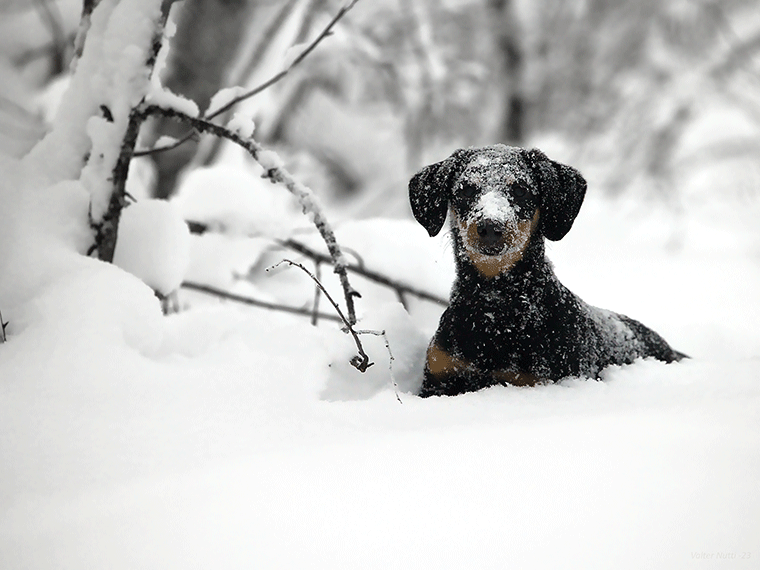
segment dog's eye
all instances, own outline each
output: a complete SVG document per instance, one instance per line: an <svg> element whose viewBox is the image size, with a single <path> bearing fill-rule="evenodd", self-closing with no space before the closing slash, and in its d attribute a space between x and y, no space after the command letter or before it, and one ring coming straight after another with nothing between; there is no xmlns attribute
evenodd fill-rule
<svg viewBox="0 0 760 570"><path fill-rule="evenodd" d="M526 196L529 190L523 185L518 183L512 186L512 193L514 197L518 198L522 198Z"/></svg>
<svg viewBox="0 0 760 570"><path fill-rule="evenodd" d="M462 182L461 191L462 195L468 198L474 197L478 192L478 190L476 186L470 182Z"/></svg>

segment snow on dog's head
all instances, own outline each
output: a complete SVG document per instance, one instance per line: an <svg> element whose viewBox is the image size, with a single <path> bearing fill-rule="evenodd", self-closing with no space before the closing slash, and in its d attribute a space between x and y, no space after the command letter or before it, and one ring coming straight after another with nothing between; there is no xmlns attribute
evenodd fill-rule
<svg viewBox="0 0 760 570"><path fill-rule="evenodd" d="M488 147L459 149L446 159L423 168L409 182L410 205L415 218L433 236L441 232L448 213L458 244L458 258L473 263L484 276L491 277L508 272L522 257L535 234L553 241L561 239L570 229L583 201L587 183L575 169L551 160L538 149L529 150L497 144Z"/></svg>
<svg viewBox="0 0 760 570"><path fill-rule="evenodd" d="M454 186L450 207L453 228L457 231L463 245L463 252L483 275L492 277L509 270L522 256L537 225L538 217L539 198L527 164L518 149L505 148L496 153L487 152L478 156L468 164Z"/></svg>

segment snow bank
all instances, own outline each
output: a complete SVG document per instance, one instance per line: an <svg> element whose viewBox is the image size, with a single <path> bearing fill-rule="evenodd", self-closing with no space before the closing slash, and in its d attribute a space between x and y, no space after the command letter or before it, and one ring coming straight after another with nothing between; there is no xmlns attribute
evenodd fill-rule
<svg viewBox="0 0 760 570"><path fill-rule="evenodd" d="M0 348L0 568L295 568L299 567L544 568L752 568L760 548L760 432L758 426L760 403L760 335L754 325L760 274L747 250L716 260L695 245L668 252L645 232L640 240L622 234L613 210L590 202L589 218L549 251L562 280L588 302L640 318L694 358L671 366L649 361L606 371L605 382L577 380L535 388L496 387L476 394L421 400L411 394L420 380L423 354L442 307L414 300L407 315L396 302L394 293L355 277L363 328L386 329L393 353L394 388L383 338L364 337L373 365L364 376L345 363L355 350L350 339L329 322L315 328L302 318L183 296L185 312L165 318L150 288L123 269L81 256L88 194L78 181L51 185L19 162L2 160L0 184L0 310L9 322L8 339ZM444 296L452 279L451 250L444 237L432 241L414 221L375 220L345 224L337 230L341 243L359 252L365 266ZM312 286L300 272L279 270L255 283L270 296L296 304L311 302ZM240 239L241 250L226 258L240 263L246 255L265 261L284 254L245 250L250 242ZM225 175L198 185L200 200L211 205ZM138 243L153 229L149 211L137 216ZM232 280L229 262L205 268ZM195 236L191 248L220 236ZM220 255L231 241L228 237L213 246ZM335 290L334 277L325 271L325 282ZM230 221L222 211L213 219Z"/></svg>

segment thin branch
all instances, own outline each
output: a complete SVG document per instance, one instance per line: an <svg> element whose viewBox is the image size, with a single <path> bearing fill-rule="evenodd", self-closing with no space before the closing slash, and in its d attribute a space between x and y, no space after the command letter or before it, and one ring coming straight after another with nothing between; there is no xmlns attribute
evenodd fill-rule
<svg viewBox="0 0 760 570"><path fill-rule="evenodd" d="M316 327L318 323L319 307L320 299L321 295L321 291L319 287L315 285L315 290L313 303L312 308L312 315L311 324ZM315 264L315 275L317 280L321 281L321 263L317 262Z"/></svg>
<svg viewBox="0 0 760 570"><path fill-rule="evenodd" d="M361 295L350 286L346 269L347 265L332 229L323 213L315 202L313 194L307 187L297 181L284 167L270 164L267 160L262 160L263 147L252 138L244 138L232 131L203 119L189 116L174 109L166 109L151 105L142 109L142 115L146 117L154 115L170 118L184 123L203 133L209 133L233 142L246 150L265 170L264 176L273 182L283 184L299 201L305 213L310 213L313 217L313 221L325 243L329 252L335 272L338 276L343 290L347 308L348 320L352 325L356 323L354 298Z"/></svg>
<svg viewBox="0 0 760 570"><path fill-rule="evenodd" d="M181 287L187 289L204 293L228 300L252 306L299 315L308 316L312 316L312 310L304 308L284 305L263 301L249 297L239 295L210 286L193 282L183 282ZM327 313L319 313L320 318L337 322L342 322L340 317Z"/></svg>
<svg viewBox="0 0 760 570"><path fill-rule="evenodd" d="M448 306L448 301L443 298L401 282L396 281L379 272L368 269L360 265L351 264L347 264L345 269L370 280L395 290L400 298L405 294L409 294L414 296L437 304L443 306ZM291 239L283 241L278 241L282 246L297 252L317 262L331 263L331 257L316 251L301 243Z"/></svg>
<svg viewBox="0 0 760 570"><path fill-rule="evenodd" d="M350 323L337 304L318 279L305 267L302 264L285 259L266 270L273 269L285 263L299 268L304 272L312 279L332 305L345 325L345 329L353 338L358 350L359 354L351 359L351 364L361 372L364 372L375 363L370 362L367 354L365 353L358 335L353 328L353 323Z"/></svg>
<svg viewBox="0 0 760 570"><path fill-rule="evenodd" d="M83 0L82 12L80 17L80 21L74 41L74 52L72 60L72 73L79 59L82 55L87 34L91 24L91 17L92 13L101 0Z"/></svg>
<svg viewBox="0 0 760 570"><path fill-rule="evenodd" d="M423 290L393 279L382 273L366 268L363 260L358 253L342 246L343 251L357 258L357 263L347 264L346 270L361 276L371 281L394 290L401 304L407 309L406 294L446 307L449 305L448 301L444 298ZM326 263L331 264L332 260L329 255L321 253L293 239L286 240L275 240L277 244L307 257L317 264ZM213 229L208 225L201 222L187 221L191 233L202 234Z"/></svg>
<svg viewBox="0 0 760 570"><path fill-rule="evenodd" d="M351 0L348 4L344 5L336 14L318 36L284 69L249 91L233 99L218 109L203 117L207 121L212 119L227 111L239 103L255 96L281 80L294 68L300 64L323 40L332 34L332 29L359 0ZM139 157L167 151L177 148L194 137L196 131L192 131L173 143L157 148L136 152L134 156Z"/></svg>
<svg viewBox="0 0 760 570"><path fill-rule="evenodd" d="M107 210L100 221L91 220L91 224L95 232L95 247L99 259L110 263L114 256L121 213L126 204L125 190L128 173L133 151L143 119L136 107L130 113L127 127L123 138L119 155L113 169L111 179L113 186Z"/></svg>
<svg viewBox="0 0 760 570"><path fill-rule="evenodd" d="M5 343L7 340L6 334L5 332L6 328L9 324L9 322L5 322L2 317L2 313L0 310L0 343Z"/></svg>
<svg viewBox="0 0 760 570"><path fill-rule="evenodd" d="M377 336L381 336L384 340L385 346L389 356L389 373L391 382L394 389L395 396L400 404L403 404L399 394L398 386L393 369L393 363L395 359L391 350L389 339L385 330L378 331L374 330L360 330L356 331L358 335L369 334Z"/></svg>
<svg viewBox="0 0 760 570"><path fill-rule="evenodd" d="M286 68L269 79L246 93L235 98L206 117L206 119L211 119L228 110L235 105L256 95L278 82L283 78L294 68L302 62L318 45L322 40L331 35L333 27L340 21L347 12L351 10L358 0L352 0L342 7L322 31Z"/></svg>

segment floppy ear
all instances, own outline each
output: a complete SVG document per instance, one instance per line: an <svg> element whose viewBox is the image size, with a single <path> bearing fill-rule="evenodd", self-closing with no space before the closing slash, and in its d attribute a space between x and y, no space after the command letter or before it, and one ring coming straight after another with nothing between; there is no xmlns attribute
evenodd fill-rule
<svg viewBox="0 0 760 570"><path fill-rule="evenodd" d="M412 211L416 220L427 230L431 237L437 235L441 230L444 224L453 187L456 177L462 172L473 154L473 149L459 149L446 159L425 167L413 176L409 183L409 197Z"/></svg>
<svg viewBox="0 0 760 570"><path fill-rule="evenodd" d="M540 230L546 238L555 241L562 239L569 231L580 209L585 195L587 184L584 178L576 169L548 159L544 153L537 149L528 150L528 161L538 180L541 198L540 215Z"/></svg>

